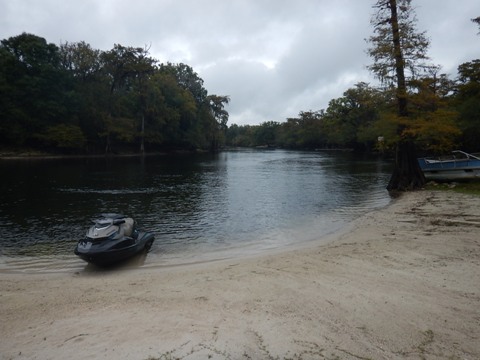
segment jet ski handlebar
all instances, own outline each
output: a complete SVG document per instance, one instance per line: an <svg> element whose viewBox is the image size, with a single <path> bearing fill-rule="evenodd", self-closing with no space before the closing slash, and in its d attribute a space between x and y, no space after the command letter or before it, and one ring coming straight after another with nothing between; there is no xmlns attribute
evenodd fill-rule
<svg viewBox="0 0 480 360"><path fill-rule="evenodd" d="M111 225L119 225L125 223L125 218L127 218L127 216L121 214L107 213L102 213L97 217L92 219L92 222L96 224L104 226Z"/></svg>

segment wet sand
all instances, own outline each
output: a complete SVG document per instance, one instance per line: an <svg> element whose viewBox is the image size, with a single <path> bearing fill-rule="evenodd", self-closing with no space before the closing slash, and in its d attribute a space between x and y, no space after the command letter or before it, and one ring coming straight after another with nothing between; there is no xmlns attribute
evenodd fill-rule
<svg viewBox="0 0 480 360"><path fill-rule="evenodd" d="M183 266L97 272L77 271L46 274L28 274L0 272L0 359L324 359L480 359L480 197L444 192L421 191L404 195L385 209L367 214L355 221L349 229L329 237L327 245L324 238L306 248L253 257Z"/></svg>

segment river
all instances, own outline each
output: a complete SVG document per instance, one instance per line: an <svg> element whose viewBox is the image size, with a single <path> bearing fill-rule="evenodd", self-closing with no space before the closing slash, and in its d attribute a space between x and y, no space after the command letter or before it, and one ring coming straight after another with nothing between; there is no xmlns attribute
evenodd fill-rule
<svg viewBox="0 0 480 360"><path fill-rule="evenodd" d="M0 160L0 269L4 271L76 271L85 268L85 264L72 253L76 242L83 237L92 217L101 212L115 212L129 215L135 218L141 227L155 234L155 242L150 252L133 266L143 267L176 265L255 254L301 245L338 230L360 215L388 204L391 199L385 189L392 165L378 158L359 157L351 153L272 150L232 150L216 154L93 158Z"/></svg>

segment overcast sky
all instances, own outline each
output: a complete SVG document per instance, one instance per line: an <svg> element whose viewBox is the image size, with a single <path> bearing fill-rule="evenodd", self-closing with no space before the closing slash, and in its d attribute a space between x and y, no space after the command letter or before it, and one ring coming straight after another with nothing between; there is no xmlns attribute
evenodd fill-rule
<svg viewBox="0 0 480 360"><path fill-rule="evenodd" d="M376 0L86 0L0 0L0 40L26 32L40 36L53 43L86 41L95 49L108 50L115 45L149 47L151 56L162 62L185 63L192 67L204 81L204 85L210 94L230 95L231 101L226 110L230 113L229 124L259 124L266 121L282 121L303 111L325 109L331 99L341 97L344 91L361 81L376 84L365 67L372 62L366 54L367 45L364 40L372 34L370 20ZM412 0L418 20L418 30L426 31L431 43L429 53L433 63L443 66L441 71L455 77L457 68L461 63L480 58L480 38L477 25L469 20L480 15L480 0Z"/></svg>

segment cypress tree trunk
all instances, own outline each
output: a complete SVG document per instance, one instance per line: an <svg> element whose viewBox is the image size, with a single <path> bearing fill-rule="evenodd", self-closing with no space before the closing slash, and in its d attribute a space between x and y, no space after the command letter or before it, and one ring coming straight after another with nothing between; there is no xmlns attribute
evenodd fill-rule
<svg viewBox="0 0 480 360"><path fill-rule="evenodd" d="M386 190L393 191L406 191L421 188L425 183L425 177L418 163L417 158L415 145L413 139L402 136L405 126L399 125L397 131L401 138L397 145L396 152L394 169ZM389 5L391 12L391 26L393 38L395 64L395 68L397 79L397 91L398 113L399 117L408 117L407 96L406 82L404 69L405 65L402 53L398 20L397 7L397 0L389 0Z"/></svg>
<svg viewBox="0 0 480 360"><path fill-rule="evenodd" d="M391 13L391 25L393 38L394 52L395 64L395 68L397 79L397 89L398 113L400 117L408 117L407 102L407 96L405 75L404 68L405 66L402 52L398 20L397 8L397 4L396 0L389 0Z"/></svg>
<svg viewBox="0 0 480 360"><path fill-rule="evenodd" d="M398 143L396 150L395 166L389 182L387 186L387 190L392 191L406 191L421 188L425 183L425 178L418 163L416 155L416 150L414 142L410 140L403 140Z"/></svg>
<svg viewBox="0 0 480 360"><path fill-rule="evenodd" d="M145 117L143 113L142 112L141 129L141 136L140 151L143 156L145 152L145 144L144 146L145 138Z"/></svg>

